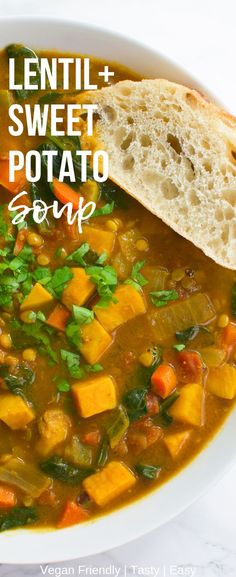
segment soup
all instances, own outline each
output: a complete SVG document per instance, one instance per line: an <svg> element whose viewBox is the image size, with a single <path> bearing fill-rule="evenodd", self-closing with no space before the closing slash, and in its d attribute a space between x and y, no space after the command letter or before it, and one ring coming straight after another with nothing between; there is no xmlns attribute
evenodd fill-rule
<svg viewBox="0 0 236 577"><path fill-rule="evenodd" d="M8 50L1 53L0 117L1 121L0 168L1 199L0 220L0 481L0 530L21 526L61 528L90 519L142 496L166 481L184 466L199 452L221 425L232 406L236 392L236 370L235 365L236 323L235 273L218 266L190 243L175 233L109 180L98 185L90 173L87 183L80 183L80 166L75 162L76 184L58 183L58 163L53 164L53 186L47 184L43 171L39 183L26 184L22 172L17 180L17 191L27 188L29 203L40 198L49 206L56 197L63 203L76 195L97 203L97 212L83 226L82 234L63 217L56 221L50 209L43 223L35 224L30 215L22 224L14 225L7 204L16 190L8 180L8 153L16 147L25 153L31 149L57 151L59 158L66 143L61 138L11 137L8 132L8 107L19 95L8 92ZM20 95L25 103L76 102L77 94L73 91L48 91ZM114 65L115 81L136 76L120 66ZM102 63L94 59L92 63L92 81L97 82L97 73ZM16 46L11 48L17 57L30 53ZM66 145L73 150L75 142L67 138ZM43 53L49 58L57 55Z"/></svg>

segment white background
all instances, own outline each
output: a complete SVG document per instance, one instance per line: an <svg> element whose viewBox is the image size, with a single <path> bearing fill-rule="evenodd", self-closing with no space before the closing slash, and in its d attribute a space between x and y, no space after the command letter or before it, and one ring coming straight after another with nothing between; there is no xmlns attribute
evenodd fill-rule
<svg viewBox="0 0 236 577"><path fill-rule="evenodd" d="M141 41L158 50L187 69L213 92L235 116L236 114L236 0L0 0L0 16L30 14L59 16L106 27L124 33ZM189 565L193 567L195 577L236 577L236 467L213 490L173 521L145 537L130 544L104 554L65 564L75 568L76 576L78 564L97 567L107 566L114 563L118 566L126 565L127 575L134 575L131 565L139 565L136 575L141 575L141 570L153 566L158 569L160 577L164 575L164 564L166 571L166 577L170 575L185 575ZM41 567L24 567L0 566L0 577L11 576L37 576L42 575ZM124 571L119 574L123 577Z"/></svg>

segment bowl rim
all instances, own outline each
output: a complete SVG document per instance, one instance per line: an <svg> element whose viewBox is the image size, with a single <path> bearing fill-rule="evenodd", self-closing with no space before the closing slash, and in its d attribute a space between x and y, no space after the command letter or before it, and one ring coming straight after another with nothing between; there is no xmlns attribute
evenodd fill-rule
<svg viewBox="0 0 236 577"><path fill-rule="evenodd" d="M5 532L0 534L0 563L19 564L28 564L56 562L70 560L100 553L122 545L142 536L169 521L189 506L206 492L230 470L236 459L236 452L233 443L225 443L229 438L233 439L236 433L235 412L232 411L221 428L205 447L188 465L160 487L137 500L93 520L88 522L61 530L21 530ZM194 87L209 96L213 101L218 102L215 96L191 74L166 56L133 38L109 29L65 18L44 17L35 15L8 16L1 19L0 28L11 25L32 26L38 28L49 25L66 28L80 29L90 34L92 32L118 42L125 43L128 48L138 50L161 62L177 76L183 77ZM219 450L221 455L220 469L218 465Z"/></svg>

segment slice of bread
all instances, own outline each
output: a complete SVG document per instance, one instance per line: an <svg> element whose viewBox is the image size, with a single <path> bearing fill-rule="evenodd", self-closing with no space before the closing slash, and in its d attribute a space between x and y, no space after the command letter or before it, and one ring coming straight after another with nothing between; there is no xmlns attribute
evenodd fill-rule
<svg viewBox="0 0 236 577"><path fill-rule="evenodd" d="M122 81L114 85L89 94L90 100L98 103L98 117L96 128L98 137L109 154L109 177L181 235L191 241L219 264L230 269L236 269L236 119L203 98L197 91L162 79L137 81Z"/></svg>

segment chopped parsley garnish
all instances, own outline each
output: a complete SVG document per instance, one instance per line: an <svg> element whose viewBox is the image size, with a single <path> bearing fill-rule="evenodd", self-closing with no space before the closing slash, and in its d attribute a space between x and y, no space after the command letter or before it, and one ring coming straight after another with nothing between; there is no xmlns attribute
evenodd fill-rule
<svg viewBox="0 0 236 577"><path fill-rule="evenodd" d="M107 255L105 251L99 256L97 253L91 250L89 244L85 242L71 254L67 256L66 260L70 262L78 263L81 267L85 267L91 265L103 265L107 258Z"/></svg>
<svg viewBox="0 0 236 577"><path fill-rule="evenodd" d="M69 281L73 278L73 274L70 269L69 267L65 266L61 268L57 268L53 274L51 279L47 286L51 292L55 294L57 298L60 298L64 289L66 288Z"/></svg>
<svg viewBox="0 0 236 577"><path fill-rule="evenodd" d="M175 344L173 345L173 349L174 349L179 352L185 349L185 344L181 343L177 344Z"/></svg>
<svg viewBox="0 0 236 577"><path fill-rule="evenodd" d="M157 307L161 307L165 306L169 303L167 302L178 300L179 296L178 292L174 290L162 290L158 291L154 291L150 292L151 300L153 304Z"/></svg>
<svg viewBox="0 0 236 577"><path fill-rule="evenodd" d="M89 244L87 243L83 243L82 245L69 255L66 258L67 261L72 261L77 263L81 266L85 267L86 265L86 263L83 257L89 252L90 248Z"/></svg>
<svg viewBox="0 0 236 577"><path fill-rule="evenodd" d="M58 361L56 352L52 349L51 344L50 338L52 330L51 327L47 326L43 321L38 319L37 314L32 311L33 315L37 316L35 321L35 316L32 317L33 323L31 324L26 324L19 321L15 319L11 324L11 336L13 344L16 349L22 349L33 346L37 348L40 353L49 357L50 361L54 364ZM42 313L37 313L41 316Z"/></svg>
<svg viewBox="0 0 236 577"><path fill-rule="evenodd" d="M66 329L66 335L69 341L75 346L79 348L81 336L81 330L80 332L81 325L85 324L89 324L94 318L94 314L91 310L86 308L73 305L72 309L73 315L73 320L68 323Z"/></svg>
<svg viewBox="0 0 236 577"><path fill-rule="evenodd" d="M90 276L92 281L96 286L100 299L96 306L100 308L107 307L111 301L116 302L113 296L113 292L114 292L117 285L117 276L116 272L114 268L108 265L102 267L94 265L86 267L86 273Z"/></svg>
<svg viewBox="0 0 236 577"><path fill-rule="evenodd" d="M70 375L74 378L81 378L80 356L80 355L71 352L63 349L61 349L61 356L62 360L66 362L67 368Z"/></svg>
<svg viewBox="0 0 236 577"><path fill-rule="evenodd" d="M148 282L144 276L140 273L140 270L144 267L145 263L144 259L143 261L139 261L134 264L132 268L131 275L131 277L126 280L124 284L129 284L133 286L136 290L140 291L141 287L146 285Z"/></svg>
<svg viewBox="0 0 236 577"><path fill-rule="evenodd" d="M66 379L62 379L60 377L56 382L56 384L58 392L68 392L70 389L70 385Z"/></svg>
<svg viewBox="0 0 236 577"><path fill-rule="evenodd" d="M95 217L108 215L112 213L114 209L115 204L114 200L113 202L105 204L105 205L97 209L93 212L92 217Z"/></svg>

